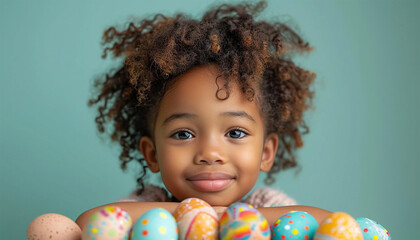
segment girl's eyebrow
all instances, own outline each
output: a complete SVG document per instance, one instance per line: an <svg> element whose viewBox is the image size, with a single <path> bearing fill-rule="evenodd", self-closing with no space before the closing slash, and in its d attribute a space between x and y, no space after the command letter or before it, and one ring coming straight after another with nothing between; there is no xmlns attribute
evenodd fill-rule
<svg viewBox="0 0 420 240"><path fill-rule="evenodd" d="M189 119L197 119L198 117L199 116L194 114L188 113L175 113L173 114L172 114L167 118L163 121L162 126L167 124L172 121L176 119L186 118ZM224 112L219 115L219 116L226 117L238 117L245 118L253 122L257 122L255 120L252 116L247 113L243 111L231 111L229 112Z"/></svg>
<svg viewBox="0 0 420 240"><path fill-rule="evenodd" d="M194 118L198 118L198 116L194 114L188 113L175 113L171 115L163 121L162 126L167 124L171 121L172 121L176 119L185 118L190 118L188 119Z"/></svg>
<svg viewBox="0 0 420 240"><path fill-rule="evenodd" d="M250 115L247 113L243 111L236 111L234 112L224 112L220 114L220 116L227 117L241 117L246 118L254 122L256 122L254 118Z"/></svg>

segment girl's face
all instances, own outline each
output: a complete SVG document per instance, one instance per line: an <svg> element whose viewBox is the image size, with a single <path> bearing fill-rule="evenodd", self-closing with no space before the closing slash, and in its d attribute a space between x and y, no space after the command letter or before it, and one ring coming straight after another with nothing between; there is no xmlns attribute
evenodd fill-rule
<svg viewBox="0 0 420 240"><path fill-rule="evenodd" d="M154 141L148 137L143 137L140 142L140 149L144 156L150 169L154 172L160 171L163 182L168 190L180 201L190 197L196 197L204 200L214 206L226 206L234 202L238 201L252 189L256 182L260 171L267 171L271 168L277 148L278 139L276 134L270 134L264 138L264 122L256 102L251 102L244 97L235 81L231 81L229 85L230 96L225 100L219 100L216 96L217 87L216 78L220 73L217 67L213 65L204 65L192 69L180 76L167 92L161 101L156 118L154 130ZM218 82L219 86L223 86L223 82L219 77Z"/></svg>

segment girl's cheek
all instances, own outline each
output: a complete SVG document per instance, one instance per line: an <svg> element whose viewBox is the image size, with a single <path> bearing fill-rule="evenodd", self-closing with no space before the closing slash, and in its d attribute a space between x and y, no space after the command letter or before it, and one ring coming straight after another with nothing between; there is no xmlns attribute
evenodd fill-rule
<svg viewBox="0 0 420 240"><path fill-rule="evenodd" d="M162 149L163 153L161 155L161 161L168 165L172 165L176 166L180 164L184 163L190 158L192 158L192 153L190 149L190 148L183 146L171 146Z"/></svg>

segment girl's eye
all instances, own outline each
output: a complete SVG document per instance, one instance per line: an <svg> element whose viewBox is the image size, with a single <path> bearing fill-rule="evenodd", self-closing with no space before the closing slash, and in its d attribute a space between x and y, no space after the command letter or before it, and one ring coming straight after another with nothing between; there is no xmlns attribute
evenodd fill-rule
<svg viewBox="0 0 420 240"><path fill-rule="evenodd" d="M184 140L192 138L193 136L190 132L186 131L178 131L171 135L171 137L182 140Z"/></svg>
<svg viewBox="0 0 420 240"><path fill-rule="evenodd" d="M245 137L247 134L247 133L243 131L238 129L236 129L229 131L227 134L227 136L233 138L237 139Z"/></svg>

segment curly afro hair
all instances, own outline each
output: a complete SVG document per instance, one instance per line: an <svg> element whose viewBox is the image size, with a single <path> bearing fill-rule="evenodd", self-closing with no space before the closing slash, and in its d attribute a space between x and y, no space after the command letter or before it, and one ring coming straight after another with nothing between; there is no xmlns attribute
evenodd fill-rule
<svg viewBox="0 0 420 240"><path fill-rule="evenodd" d="M277 133L280 140L279 149L272 169L267 173L266 184L272 184L275 180L273 175L281 170L297 166L294 151L303 145L301 135L310 132L302 118L303 112L311 106L314 92L309 89L315 78L316 74L295 65L291 58L297 53L309 52L313 49L298 34L285 24L277 22L256 21L255 17L267 6L264 0L253 5L245 3L236 5L223 4L206 12L201 20L195 20L180 14L170 17L159 14L150 19L146 19L139 22L130 22L125 30L120 31L113 27L108 28L103 35L103 43L104 49L102 58L106 58L108 52L112 52L114 58L123 58L121 66L96 79L94 86L97 94L88 101L89 106L97 105L98 114L95 120L100 133L104 133L107 123L111 123L113 127L110 134L112 141L118 141L122 148L119 158L122 170L126 169L128 163L134 160L140 163L141 171L137 179L139 195L144 188L144 180L147 170L147 165L138 148L141 136L151 136L155 111L171 80L195 66L206 64L216 64L227 81L222 88L226 90L230 79L234 79L239 82L242 92L251 101L257 96L266 124L266 133Z"/></svg>

